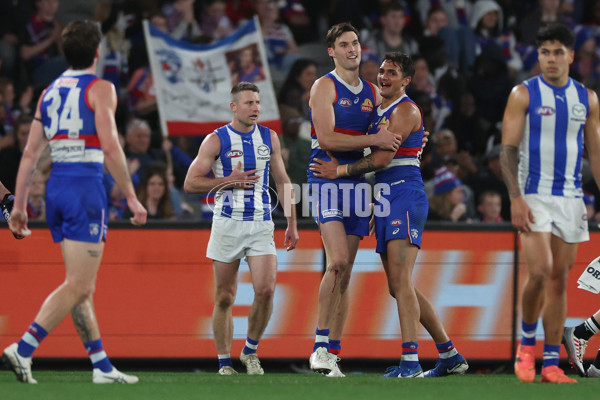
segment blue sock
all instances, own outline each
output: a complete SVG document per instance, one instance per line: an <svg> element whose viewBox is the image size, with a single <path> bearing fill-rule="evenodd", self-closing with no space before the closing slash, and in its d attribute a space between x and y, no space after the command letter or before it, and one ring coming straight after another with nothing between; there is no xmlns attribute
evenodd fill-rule
<svg viewBox="0 0 600 400"><path fill-rule="evenodd" d="M419 366L418 351L418 342L403 342L402 345L402 354L401 358L400 367L405 367L411 369L413 369Z"/></svg>
<svg viewBox="0 0 600 400"><path fill-rule="evenodd" d="M440 360L445 363L453 363L456 358L458 357L459 353L455 348L451 340L447 342L440 344L436 344L436 348L438 349Z"/></svg>
<svg viewBox="0 0 600 400"><path fill-rule="evenodd" d="M315 343L313 347L313 352L317 350L319 347L323 347L327 350L329 350L329 340L328 336L331 330L327 329L319 329L317 326L316 330L316 334Z"/></svg>
<svg viewBox="0 0 600 400"><path fill-rule="evenodd" d="M228 366L233 367L231 359L230 354L219 354L218 357L219 365L219 369L221 369L223 367Z"/></svg>
<svg viewBox="0 0 600 400"><path fill-rule="evenodd" d="M340 356L339 355L341 351L341 340L336 340L330 339L329 342L329 352L338 356Z"/></svg>
<svg viewBox="0 0 600 400"><path fill-rule="evenodd" d="M258 340L252 340L251 338L247 337L246 343L244 348L243 349L243 353L245 354L249 354L256 353L259 342Z"/></svg>
<svg viewBox="0 0 600 400"><path fill-rule="evenodd" d="M525 323L527 322L522 321L522 337L521 344L524 345L530 346L531 345L535 345L536 343L536 338L537 320L535 323L531 324Z"/></svg>
<svg viewBox="0 0 600 400"><path fill-rule="evenodd" d="M34 321L23 335L18 343L18 347L17 352L22 357L31 357L33 353L42 341L46 338L48 334L44 328L43 328Z"/></svg>
<svg viewBox="0 0 600 400"><path fill-rule="evenodd" d="M83 343L93 365L94 369L98 368L103 372L107 373L112 371L113 365L111 364L103 347L102 341L103 340L100 339Z"/></svg>
<svg viewBox="0 0 600 400"><path fill-rule="evenodd" d="M554 366L552 365L558 366L559 362L560 350L561 345L552 345L544 344L543 359L543 367Z"/></svg>

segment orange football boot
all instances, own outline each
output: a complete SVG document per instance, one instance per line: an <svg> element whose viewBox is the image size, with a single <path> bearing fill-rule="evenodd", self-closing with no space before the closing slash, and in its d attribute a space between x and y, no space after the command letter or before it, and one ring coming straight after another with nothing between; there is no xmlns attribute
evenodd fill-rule
<svg viewBox="0 0 600 400"><path fill-rule="evenodd" d="M536 373L535 370L535 366L534 345L525 345L519 344L517 351L514 367L515 373L518 378L523 382L529 383L534 381Z"/></svg>
<svg viewBox="0 0 600 400"><path fill-rule="evenodd" d="M542 368L541 377L541 383L576 383L578 381L565 375L564 371L557 366L553 365Z"/></svg>

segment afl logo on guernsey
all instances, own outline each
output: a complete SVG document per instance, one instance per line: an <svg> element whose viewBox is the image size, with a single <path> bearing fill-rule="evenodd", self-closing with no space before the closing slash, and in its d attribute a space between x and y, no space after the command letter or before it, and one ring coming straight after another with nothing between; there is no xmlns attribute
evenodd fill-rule
<svg viewBox="0 0 600 400"><path fill-rule="evenodd" d="M352 103L349 99L343 98L339 100L338 104L343 107L348 107L352 105Z"/></svg>
<svg viewBox="0 0 600 400"><path fill-rule="evenodd" d="M555 111L552 107L546 106L540 106L536 111L537 114L541 116L549 116L554 114L555 112Z"/></svg>
<svg viewBox="0 0 600 400"><path fill-rule="evenodd" d="M361 111L366 112L372 112L373 110L373 104L370 99L365 99L361 106Z"/></svg>
<svg viewBox="0 0 600 400"><path fill-rule="evenodd" d="M243 156L243 152L239 150L231 150L226 153L226 155L227 157L232 158L237 158Z"/></svg>

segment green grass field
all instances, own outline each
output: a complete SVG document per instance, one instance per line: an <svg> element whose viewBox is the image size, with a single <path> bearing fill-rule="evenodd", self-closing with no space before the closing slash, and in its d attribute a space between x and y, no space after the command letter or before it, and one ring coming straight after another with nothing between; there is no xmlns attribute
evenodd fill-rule
<svg viewBox="0 0 600 400"><path fill-rule="evenodd" d="M577 385L521 384L513 374L482 375L472 374L435 379L387 379L375 374L351 374L342 379L330 379L314 374L267 374L263 376L219 376L214 373L164 372L139 372L140 383L136 385L92 385L91 372L45 371L34 371L35 378L39 381L39 385L28 385L18 382L10 371L0 371L0 400L35 399L49 400L90 399L109 399L114 400L137 399L152 400L213 399L226 400L230 399L259 400L313 399L317 400L340 399L365 399L384 400L411 399L420 400L433 399L437 400L458 399L568 399L592 399L600 397L600 379L582 378Z"/></svg>

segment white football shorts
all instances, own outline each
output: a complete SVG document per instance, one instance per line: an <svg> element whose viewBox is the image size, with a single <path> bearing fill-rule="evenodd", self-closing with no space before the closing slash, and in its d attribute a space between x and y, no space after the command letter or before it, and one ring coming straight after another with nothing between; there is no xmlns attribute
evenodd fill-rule
<svg viewBox="0 0 600 400"><path fill-rule="evenodd" d="M247 256L270 255L276 255L276 249L274 241L274 223L271 221L247 221L237 220L230 218L217 218L213 220L210 238L208 243L206 257L217 261L229 263Z"/></svg>
<svg viewBox="0 0 600 400"><path fill-rule="evenodd" d="M586 209L582 198L577 198L547 195L531 194L525 194L524 198L532 211L535 222L530 224L532 231L537 232L550 232L554 235L561 238L567 243L577 243L588 241L589 237L587 215Z"/></svg>

